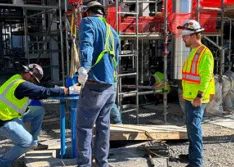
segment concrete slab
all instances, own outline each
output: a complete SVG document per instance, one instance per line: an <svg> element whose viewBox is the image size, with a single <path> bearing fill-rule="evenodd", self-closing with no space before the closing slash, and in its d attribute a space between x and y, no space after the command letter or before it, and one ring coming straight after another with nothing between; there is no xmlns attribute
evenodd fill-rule
<svg viewBox="0 0 234 167"><path fill-rule="evenodd" d="M218 125L232 129L234 129L234 115L227 115L223 117L212 118L212 120L208 120L204 121L204 122L212 124Z"/></svg>
<svg viewBox="0 0 234 167"><path fill-rule="evenodd" d="M32 151L28 151L25 155L25 165L28 167L65 167L63 166L70 167L75 167L76 161L75 159L64 159L56 158L58 153L58 151L60 148L60 140L58 139L52 139L44 142L40 142L43 144L47 144L49 146L48 150L42 150ZM70 147L70 143L68 140L67 147Z"/></svg>
<svg viewBox="0 0 234 167"><path fill-rule="evenodd" d="M26 153L25 158L25 165L28 167L65 167L63 166L70 167L76 167L76 159L64 159L56 158L57 151L60 147L60 143L58 141L60 140L49 140L42 143L45 144L49 144L49 149L47 150L35 151L30 151ZM139 144L135 144L128 146L119 148L111 149L110 152L109 160L110 164L114 167L148 167L149 161L145 152L136 148L143 143ZM153 158L154 164L155 162L155 167L167 167L167 162L166 158ZM69 143L68 146L69 148Z"/></svg>

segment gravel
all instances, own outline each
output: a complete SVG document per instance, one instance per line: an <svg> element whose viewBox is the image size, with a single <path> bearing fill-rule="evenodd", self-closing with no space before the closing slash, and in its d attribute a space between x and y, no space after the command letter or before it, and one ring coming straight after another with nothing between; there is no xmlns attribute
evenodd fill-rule
<svg viewBox="0 0 234 167"><path fill-rule="evenodd" d="M204 167L234 167L234 156L233 152L234 148L234 130L223 127L216 125L205 123L203 123L204 149ZM43 100L43 104L47 110L44 123L42 127L43 131L40 137L40 140L46 140L55 138L59 138L59 106L58 101L53 101ZM154 106L156 105L149 105L145 106L142 106L139 112L139 124L162 124L164 120L164 116L162 110L162 105ZM186 163L180 161L178 157L181 154L187 154L188 150L188 141L167 141L166 143L169 147L169 166L174 167L182 167L186 166ZM184 119L183 114L180 110L180 107L176 104L170 103L168 109L167 124L171 124L180 126L184 126ZM2 136L0 136L0 155L8 149L12 144L10 141ZM126 113L122 114L123 123L132 124L136 123L136 117L133 112L131 113ZM22 157L16 161L12 167L25 167ZM67 127L69 127L69 113L65 113L67 114ZM144 158L136 158L136 162L143 161ZM48 121L51 119L53 121ZM68 105L65 107L69 107ZM122 162L119 163L122 164Z"/></svg>

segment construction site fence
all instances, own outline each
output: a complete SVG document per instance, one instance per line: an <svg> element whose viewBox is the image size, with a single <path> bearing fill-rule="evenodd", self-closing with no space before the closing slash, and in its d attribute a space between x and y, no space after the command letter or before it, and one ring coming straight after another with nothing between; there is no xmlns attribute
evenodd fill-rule
<svg viewBox="0 0 234 167"><path fill-rule="evenodd" d="M135 16L117 14L117 11L120 12L122 7L120 6L117 8L117 10L115 6L107 8L107 12L106 19L109 24L114 28L121 33L126 34L135 34L137 30L136 27L136 18ZM177 34L181 33L177 30L177 26L182 25L186 20L191 19L196 19L197 0L192 0L192 12L188 13L175 13L172 11L173 5L172 0L168 0L168 30L173 33ZM163 32L164 23L164 19L163 15L164 10L155 16L138 16L138 33L151 33L155 32L158 33ZM201 26L205 28L204 32L211 33L215 33L217 30L217 17L218 11L201 11L199 19ZM200 0L200 7L221 7L221 0L212 0L214 1L206 0ZM224 3L226 5L234 5L234 0L225 0ZM79 13L76 18L79 26L81 19ZM69 19L71 18L71 11L69 11L65 14L67 14ZM118 29L117 26L116 20L117 16L118 15Z"/></svg>
<svg viewBox="0 0 234 167"><path fill-rule="evenodd" d="M138 32L140 33L155 32L161 32L163 31L164 23L164 18L162 13L161 15L153 16L140 16L138 19ZM196 14L195 11L194 12L188 13L182 14L184 13L169 13L168 17L168 21L169 25L168 24L169 31L173 32L174 33L178 33L178 31L176 27L183 24L186 20L191 19L195 19ZM200 17L200 22L201 26L205 28L205 32L216 32L217 20L217 11L208 11L204 12L201 12ZM121 33L125 33L129 34L130 33L134 34L136 31L136 17L130 16L126 16L118 15L118 31ZM109 24L114 28L117 29L116 26L116 7L110 7L112 8L108 8L108 12L106 19ZM119 12L121 9L121 7L119 7Z"/></svg>
<svg viewBox="0 0 234 167"><path fill-rule="evenodd" d="M200 7L208 7L217 8L221 8L222 2L222 0L200 0ZM168 0L168 13L172 13L173 11L173 0ZM234 4L234 0L224 0L224 5L229 6L229 5L233 5ZM192 9L197 9L197 0L192 0ZM164 3L165 0L161 1ZM161 11L164 12L164 9Z"/></svg>

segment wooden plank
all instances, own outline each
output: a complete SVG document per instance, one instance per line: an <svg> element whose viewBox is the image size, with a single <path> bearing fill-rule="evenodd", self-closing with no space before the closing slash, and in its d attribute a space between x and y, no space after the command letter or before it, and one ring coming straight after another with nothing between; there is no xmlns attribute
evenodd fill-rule
<svg viewBox="0 0 234 167"><path fill-rule="evenodd" d="M150 138L152 138L152 140L173 140L187 139L187 133L185 128L171 125L111 125L111 131L110 140L151 140Z"/></svg>

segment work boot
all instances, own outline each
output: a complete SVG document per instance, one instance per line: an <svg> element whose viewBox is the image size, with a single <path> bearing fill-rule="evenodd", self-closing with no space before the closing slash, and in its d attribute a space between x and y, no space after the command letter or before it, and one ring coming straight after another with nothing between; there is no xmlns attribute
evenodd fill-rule
<svg viewBox="0 0 234 167"><path fill-rule="evenodd" d="M39 142L37 146L34 146L30 149L35 150L47 150L48 149L48 145L44 145L40 143Z"/></svg>
<svg viewBox="0 0 234 167"><path fill-rule="evenodd" d="M92 167L97 167L96 163L94 162L92 162Z"/></svg>
<svg viewBox="0 0 234 167"><path fill-rule="evenodd" d="M188 162L189 160L189 155L187 154L180 154L179 156L179 160L182 162Z"/></svg>

